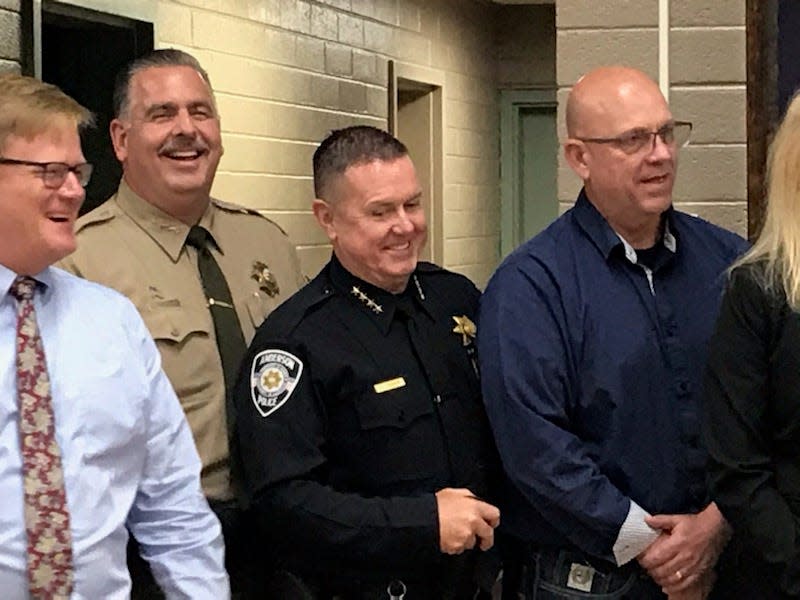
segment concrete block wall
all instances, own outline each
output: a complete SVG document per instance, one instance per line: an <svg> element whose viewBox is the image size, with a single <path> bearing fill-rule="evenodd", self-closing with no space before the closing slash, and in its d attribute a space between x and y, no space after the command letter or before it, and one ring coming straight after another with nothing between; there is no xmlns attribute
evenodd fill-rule
<svg viewBox="0 0 800 600"><path fill-rule="evenodd" d="M679 173L674 194L676 206L744 235L747 231L746 96L746 61L745 0L670 0L670 71L671 87L670 98L673 111L677 118L693 121L692 143L682 151Z"/></svg>
<svg viewBox="0 0 800 600"><path fill-rule="evenodd" d="M746 233L746 173L745 0L669 0L669 50L670 102L675 118L694 122L692 143L681 151L679 173L674 193L675 206L742 234ZM559 138L566 137L563 115L567 96L572 84L583 73L598 65L622 63L642 69L657 81L659 72L658 0L605 0L601 3L584 0L556 0L557 56L557 78L559 89ZM561 156L559 164L559 199L563 211L572 205L580 184Z"/></svg>
<svg viewBox="0 0 800 600"><path fill-rule="evenodd" d="M224 1L220 0L160 0L157 5L156 29L157 47L178 46L196 55L208 71L216 91L221 114L225 151L213 190L214 195L260 210L280 224L298 246L304 272L313 276L328 257L331 249L309 210L313 194L311 179L311 156L318 142L332 129L358 123L387 126L387 63L389 59L442 72L444 80L444 249L443 264L467 275L482 286L496 265L499 224L496 138L498 115L493 65L491 17L495 5L478 0L311 0Z"/></svg>
<svg viewBox="0 0 800 600"><path fill-rule="evenodd" d="M20 41L20 0L0 0L0 72L5 72L9 71L20 72L20 67L21 48Z"/></svg>

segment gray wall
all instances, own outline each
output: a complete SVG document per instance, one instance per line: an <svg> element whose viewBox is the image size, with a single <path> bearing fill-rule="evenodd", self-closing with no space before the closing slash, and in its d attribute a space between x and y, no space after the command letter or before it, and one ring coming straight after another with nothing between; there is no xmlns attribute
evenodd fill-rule
<svg viewBox="0 0 800 600"><path fill-rule="evenodd" d="M0 72L7 71L20 71L20 54L21 50L20 39L20 0L0 0Z"/></svg>

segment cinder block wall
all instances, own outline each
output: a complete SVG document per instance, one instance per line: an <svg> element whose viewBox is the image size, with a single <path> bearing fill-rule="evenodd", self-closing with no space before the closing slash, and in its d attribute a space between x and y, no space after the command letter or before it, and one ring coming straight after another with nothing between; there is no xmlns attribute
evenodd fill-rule
<svg viewBox="0 0 800 600"><path fill-rule="evenodd" d="M444 264L483 285L496 264L499 223L496 142L498 115L493 66L491 15L496 8L487 2L459 0L293 0L210 2L206 0L159 1L156 22L157 46L179 46L195 54L209 72L216 90L222 119L225 150L213 191L218 196L262 211L284 227L298 247L305 273L312 276L328 258L330 250L312 215L311 156L318 142L332 129L360 123L387 126L387 59L443 71L445 127Z"/></svg>
<svg viewBox="0 0 800 600"><path fill-rule="evenodd" d="M20 0L0 0L0 72L12 71L16 72L20 72L20 58L21 54L20 43Z"/></svg>
<svg viewBox="0 0 800 600"><path fill-rule="evenodd" d="M674 198L676 206L744 235L746 231L746 203L745 0L670 0L669 65L671 107L676 118L694 122L694 131L690 145L682 150ZM559 136L565 138L563 116L567 95L573 83L583 73L598 65L620 63L638 67L658 81L658 2L654 0L606 0L599 2L584 0L556 0L557 53L557 77L559 88ZM561 156L559 164L559 197L562 211L572 205L580 184Z"/></svg>

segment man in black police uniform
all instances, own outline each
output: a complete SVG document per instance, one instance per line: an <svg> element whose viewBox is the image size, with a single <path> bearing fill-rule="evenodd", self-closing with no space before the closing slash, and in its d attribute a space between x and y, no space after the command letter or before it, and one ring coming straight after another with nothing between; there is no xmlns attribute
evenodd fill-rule
<svg viewBox="0 0 800 600"><path fill-rule="evenodd" d="M485 500L498 464L481 401L474 344L478 291L468 279L417 259L427 235L420 186L405 146L386 132L362 125L333 132L314 154L315 216L333 243L333 257L316 278L269 316L252 341L235 393L247 493L258 514L269 543L291 573L304 581L320 597L387 598L406 589L405 598L474 598L487 556L478 551L491 548L500 512ZM489 587L493 577L482 578Z"/></svg>

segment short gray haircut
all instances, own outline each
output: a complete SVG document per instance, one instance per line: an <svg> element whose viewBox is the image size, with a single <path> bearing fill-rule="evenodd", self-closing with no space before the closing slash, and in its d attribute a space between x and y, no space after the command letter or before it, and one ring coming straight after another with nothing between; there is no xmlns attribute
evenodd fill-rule
<svg viewBox="0 0 800 600"><path fill-rule="evenodd" d="M113 114L116 119L127 113L129 108L130 84L132 79L135 74L146 69L156 67L183 66L189 67L197 71L207 84L214 100L213 88L208 74L203 68L195 57L184 51L173 48L156 50L131 62L117 74L113 94Z"/></svg>

